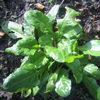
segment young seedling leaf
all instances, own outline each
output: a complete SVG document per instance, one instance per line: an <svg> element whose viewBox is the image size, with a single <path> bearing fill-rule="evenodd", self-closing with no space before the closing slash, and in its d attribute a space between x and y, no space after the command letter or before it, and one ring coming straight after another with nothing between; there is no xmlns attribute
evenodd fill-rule
<svg viewBox="0 0 100 100"><path fill-rule="evenodd" d="M4 80L3 87L6 91L15 93L20 92L24 90L27 90L31 88L35 87L38 81L38 75L41 75L45 69L46 68L43 68L37 72L38 71L35 71L33 66L27 65L28 66L24 66L19 68L14 72L11 74Z"/></svg>
<svg viewBox="0 0 100 100"><path fill-rule="evenodd" d="M93 64L88 64L84 67L83 72L84 75L92 77L98 80L99 78L100 80L100 71L98 67Z"/></svg>
<svg viewBox="0 0 100 100"><path fill-rule="evenodd" d="M6 49L6 52L15 54L16 55L21 55L25 56L34 55L34 53L35 53L37 49L39 49L38 43L37 42L35 38L33 37L28 36L20 40L15 44L13 46Z"/></svg>
<svg viewBox="0 0 100 100"><path fill-rule="evenodd" d="M60 6L58 5L54 5L46 16L49 18L51 22L55 20L57 14Z"/></svg>
<svg viewBox="0 0 100 100"><path fill-rule="evenodd" d="M66 63L66 65L70 68L73 73L73 75L76 81L76 83L80 83L82 80L82 70L81 65L79 59L75 59L74 62L70 63Z"/></svg>
<svg viewBox="0 0 100 100"><path fill-rule="evenodd" d="M65 58L65 62L70 63L75 62L73 61L77 58L82 58L83 56L84 55L80 55L76 52L74 52L70 54Z"/></svg>
<svg viewBox="0 0 100 100"><path fill-rule="evenodd" d="M31 11L27 11L24 16L24 17L28 24L29 22L29 24L34 26L38 29L39 28L45 32L46 33L48 33L53 34L52 25L52 24L47 16L45 15L41 12L37 10L29 10Z"/></svg>
<svg viewBox="0 0 100 100"><path fill-rule="evenodd" d="M94 78L88 77L84 75L83 77L83 82L89 91L91 95L94 97L95 100L99 100L99 97L100 97L100 92L98 90L99 89L99 86L97 84L96 80ZM99 92L99 93L98 93Z"/></svg>
<svg viewBox="0 0 100 100"><path fill-rule="evenodd" d="M25 37L25 36L22 29L22 25L16 23L11 21L6 21L2 23L2 28L5 33L9 35L8 36L14 39L21 38Z"/></svg>
<svg viewBox="0 0 100 100"><path fill-rule="evenodd" d="M81 51L85 54L89 54L93 56L100 56L100 40L92 40L82 46L79 46L77 49Z"/></svg>
<svg viewBox="0 0 100 100"><path fill-rule="evenodd" d="M72 80L68 79L68 75L66 74L68 74L67 70L63 69L62 69L59 74L60 74L59 78L60 76L60 80L56 82L55 86L55 90L57 94L63 97L66 97L70 94L71 90L71 81Z"/></svg>

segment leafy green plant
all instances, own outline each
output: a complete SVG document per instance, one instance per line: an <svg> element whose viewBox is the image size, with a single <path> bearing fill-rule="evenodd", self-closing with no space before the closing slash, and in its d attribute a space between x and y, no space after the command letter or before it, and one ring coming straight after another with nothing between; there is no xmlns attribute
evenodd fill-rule
<svg viewBox="0 0 100 100"><path fill-rule="evenodd" d="M49 3L52 3L52 0L49 0Z"/></svg>
<svg viewBox="0 0 100 100"><path fill-rule="evenodd" d="M26 12L24 16L24 24L22 25L9 21L3 22L2 27L2 28L6 34L7 33L10 37L14 39L18 39L19 38L18 42L11 47L7 48L5 51L9 53L12 53L16 55L20 55L25 56L22 60L22 63L20 67L11 74L4 80L3 87L6 91L10 92L15 93L22 91L24 91L24 97L25 97L29 96L32 92L33 96L37 94L38 93L43 96L46 100L46 96L45 94L49 92L54 91L59 95L63 97L67 97L71 93L71 89L72 81L69 77L69 72L71 71L72 72L76 82L78 85L82 80L85 85L89 91L91 95L96 99L94 100L100 100L100 88L97 84L96 80L100 79L100 72L99 68L95 65L91 63L88 62L88 58L86 61L86 55L89 54L93 56L100 56L100 40L92 40L81 46L78 45L78 40L82 34L83 34L81 25L75 21L75 17L79 15L80 15L80 13L68 7L65 7L66 11L64 18L56 20L57 24L58 30L54 32L53 29L53 24L57 14L59 10L59 5L55 5L50 11L47 15L45 15L41 12L37 10L31 10ZM85 61L84 63L82 62Z"/></svg>

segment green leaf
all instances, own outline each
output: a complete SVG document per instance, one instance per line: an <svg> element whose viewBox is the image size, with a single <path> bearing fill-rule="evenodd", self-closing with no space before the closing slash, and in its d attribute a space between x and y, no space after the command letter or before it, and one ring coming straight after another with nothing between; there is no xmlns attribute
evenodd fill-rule
<svg viewBox="0 0 100 100"><path fill-rule="evenodd" d="M39 45L42 47L47 46L45 45L52 46L53 39L51 35L47 34L49 35L44 35L40 37L38 41L39 41Z"/></svg>
<svg viewBox="0 0 100 100"><path fill-rule="evenodd" d="M82 46L79 46L77 49L81 51L85 54L89 54L93 56L100 56L100 40L92 40Z"/></svg>
<svg viewBox="0 0 100 100"><path fill-rule="evenodd" d="M97 96L98 100L100 100L100 86L97 90Z"/></svg>
<svg viewBox="0 0 100 100"><path fill-rule="evenodd" d="M52 3L52 0L49 0L49 3Z"/></svg>
<svg viewBox="0 0 100 100"><path fill-rule="evenodd" d="M73 61L77 58L82 58L83 56L84 55L80 55L76 52L72 52L74 53L69 54L69 56L65 58L65 62L70 63L75 62Z"/></svg>
<svg viewBox="0 0 100 100"><path fill-rule="evenodd" d="M45 49L48 55L58 62L65 62L65 59L68 55L69 54L73 52L73 44L74 44L76 40L72 39L74 40L68 40L70 39L65 40L67 39L62 39L57 45L58 48L53 47L49 46L45 46Z"/></svg>
<svg viewBox="0 0 100 100"><path fill-rule="evenodd" d="M58 31L59 31L61 35L65 36L67 38L78 38L82 33L82 29L81 25L76 22L75 19L76 16L80 15L80 13L75 11L75 10L72 9L68 7L66 7L67 11L65 17L62 19L58 19L57 21Z"/></svg>
<svg viewBox="0 0 100 100"><path fill-rule="evenodd" d="M33 37L28 36L20 40L15 44L13 46L6 49L6 52L15 54L16 55L21 55L25 56L34 55L34 54L39 47L37 42L35 38Z"/></svg>
<svg viewBox="0 0 100 100"><path fill-rule="evenodd" d="M55 20L57 14L60 6L58 5L54 5L51 9L47 15L47 17L50 19L51 23L54 19ZM49 2L53 2L51 1L53 0L49 1Z"/></svg>
<svg viewBox="0 0 100 100"><path fill-rule="evenodd" d="M66 62L70 63L74 61L75 58L80 58L82 56L80 55L79 55L72 51L75 51L76 41L75 39L70 40L68 39L62 39L57 45L60 50L63 51L63 52L65 56L65 62Z"/></svg>
<svg viewBox="0 0 100 100"><path fill-rule="evenodd" d="M82 67L81 67L79 59L75 59L74 62L70 63L66 63L66 65L70 68L73 73L73 75L76 81L76 83L80 83L82 80Z"/></svg>
<svg viewBox="0 0 100 100"><path fill-rule="evenodd" d="M31 36L35 37L35 33L34 33L35 31L35 27L33 26L25 20L24 21L24 27L23 25L24 29L24 32L25 36Z"/></svg>
<svg viewBox="0 0 100 100"><path fill-rule="evenodd" d="M64 62L65 60L65 56L63 52L63 51L60 50L60 49L53 47L49 46L45 46L45 49L48 55L58 62Z"/></svg>
<svg viewBox="0 0 100 100"><path fill-rule="evenodd" d="M76 26L71 26L73 27L68 26L65 31L65 26L64 29L62 31L63 35L67 38L69 38L78 39L79 37L82 33L82 29L81 25L77 24Z"/></svg>
<svg viewBox="0 0 100 100"><path fill-rule="evenodd" d="M100 71L98 67L93 64L88 64L84 67L83 72L83 74L87 76L90 76L98 80L99 78L100 80Z"/></svg>
<svg viewBox="0 0 100 100"><path fill-rule="evenodd" d="M52 74L48 81L47 85L46 86L46 93L52 91L54 88L56 80L57 81L59 70L60 72L61 67L59 67L56 71L56 72Z"/></svg>
<svg viewBox="0 0 100 100"><path fill-rule="evenodd" d="M89 63L88 55L84 55L84 57L82 58L80 58L81 66L84 66Z"/></svg>
<svg viewBox="0 0 100 100"><path fill-rule="evenodd" d="M11 74L4 80L3 87L6 91L15 93L20 92L24 90L27 90L36 86L36 84L38 81L38 75L41 75L45 69L45 67L38 71L35 71L33 66L27 65L28 66L24 66L19 68L14 72Z"/></svg>
<svg viewBox="0 0 100 100"><path fill-rule="evenodd" d="M60 31L56 31L53 35L53 37L57 43L62 39L65 39L65 37L58 32Z"/></svg>
<svg viewBox="0 0 100 100"><path fill-rule="evenodd" d="M31 93L31 89L24 91L23 94L24 98L28 97ZM26 92L26 93L25 94L25 92Z"/></svg>
<svg viewBox="0 0 100 100"><path fill-rule="evenodd" d="M16 23L11 21L6 21L2 23L2 27L3 31L7 34L12 38L14 39L21 38L25 37L23 33L22 26L22 25Z"/></svg>
<svg viewBox="0 0 100 100"><path fill-rule="evenodd" d="M43 76L42 74L39 84L37 84L37 86L33 88L33 96L37 94L45 84L49 78L49 73L47 69L43 72ZM44 90L44 92L45 92L45 91Z"/></svg>
<svg viewBox="0 0 100 100"><path fill-rule="evenodd" d="M33 88L33 96L35 96L40 89L37 85L36 87Z"/></svg>
<svg viewBox="0 0 100 100"><path fill-rule="evenodd" d="M68 74L67 70L63 69L62 69L59 74L60 74L59 78L60 76L60 80L56 82L55 86L55 90L57 93L59 95L63 97L66 97L70 94L71 90L71 80L68 79Z"/></svg>
<svg viewBox="0 0 100 100"><path fill-rule="evenodd" d="M27 11L24 16L24 17L28 24L29 22L29 24L34 26L38 29L39 28L41 28L41 30L42 30L46 33L48 33L53 34L52 25L52 24L47 16L45 15L41 12L37 10L29 10L31 11Z"/></svg>
<svg viewBox="0 0 100 100"><path fill-rule="evenodd" d="M67 55L73 52L73 46L76 41L75 39L69 40L71 39L62 39L57 45L57 46L60 50L64 51L66 57L67 56L69 56Z"/></svg>
<svg viewBox="0 0 100 100"><path fill-rule="evenodd" d="M96 80L94 78L86 77L88 76L83 76L83 82L89 91L92 96L93 96L95 100L100 100L99 98L100 96L99 88L100 89L98 85L97 84ZM98 94L98 92L99 92L99 93Z"/></svg>
<svg viewBox="0 0 100 100"><path fill-rule="evenodd" d="M32 56L28 56L27 58L23 58L27 60L23 60L23 62L22 66L27 65L33 66L35 69L39 69L44 66L45 66L48 61L48 60L42 53L38 52L37 52Z"/></svg>
<svg viewBox="0 0 100 100"><path fill-rule="evenodd" d="M80 15L82 14L78 12L71 8L67 7L64 8L67 10L67 15L71 15L72 18L76 18L75 17Z"/></svg>

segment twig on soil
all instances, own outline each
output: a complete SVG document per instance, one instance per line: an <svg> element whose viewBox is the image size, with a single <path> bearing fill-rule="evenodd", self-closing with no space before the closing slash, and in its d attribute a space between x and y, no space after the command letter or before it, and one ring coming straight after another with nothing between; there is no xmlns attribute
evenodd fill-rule
<svg viewBox="0 0 100 100"><path fill-rule="evenodd" d="M0 50L0 53L4 53L5 51Z"/></svg>
<svg viewBox="0 0 100 100"><path fill-rule="evenodd" d="M60 6L63 4L64 0L62 0L62 3L61 1Z"/></svg>

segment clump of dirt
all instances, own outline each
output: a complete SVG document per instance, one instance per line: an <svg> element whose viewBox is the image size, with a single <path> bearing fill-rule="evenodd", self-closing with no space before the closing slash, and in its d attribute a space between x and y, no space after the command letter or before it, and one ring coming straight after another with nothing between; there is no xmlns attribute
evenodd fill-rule
<svg viewBox="0 0 100 100"><path fill-rule="evenodd" d="M80 24L81 24L83 28L83 32L87 34L89 37L89 39L94 39L97 34L99 40L100 34L100 4L99 0L65 0L61 6L60 9L59 13L57 17L57 18L62 17L64 16L65 12L65 6L71 7L72 8L81 13L81 15L76 18L79 19L80 19ZM14 94L7 92L3 90L3 79L5 78L17 68L19 67L21 63L20 60L21 58L22 60L23 56L16 56L12 54L7 54L9 53L4 52L6 48L12 46L18 40L14 40L10 38L6 35L2 36L0 36L0 100L44 100L42 99L44 98L37 94L35 97L32 97L31 95L27 98L23 98L22 93L23 92ZM0 0L0 31L2 31L1 25L3 21L7 21L7 20L16 22L20 24L23 24L24 20L24 13L29 10L32 10L37 9L34 5L35 3L39 3L43 5L45 8L42 12L46 15L51 8L51 7L56 4L59 4L63 1L61 0L52 0L52 3L49 3L49 0L4 0ZM84 85L81 83L77 85L76 83L73 83L73 87L70 96L69 96L65 98L60 98L59 96L55 97L58 100L91 100L89 99L94 100L88 93L88 92Z"/></svg>

